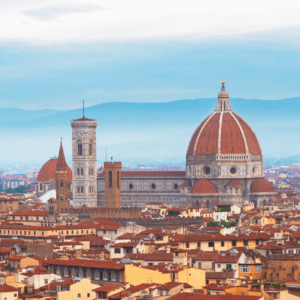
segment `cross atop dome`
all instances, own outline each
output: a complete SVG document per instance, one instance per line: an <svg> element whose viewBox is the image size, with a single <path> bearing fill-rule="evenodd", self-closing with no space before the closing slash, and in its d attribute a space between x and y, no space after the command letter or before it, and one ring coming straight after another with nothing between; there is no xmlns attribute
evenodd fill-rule
<svg viewBox="0 0 300 300"><path fill-rule="evenodd" d="M222 111L232 111L232 107L229 103L229 96L225 88L225 82L223 78L222 83L222 85L221 90L218 95L218 104L215 108L215 111L221 112Z"/></svg>

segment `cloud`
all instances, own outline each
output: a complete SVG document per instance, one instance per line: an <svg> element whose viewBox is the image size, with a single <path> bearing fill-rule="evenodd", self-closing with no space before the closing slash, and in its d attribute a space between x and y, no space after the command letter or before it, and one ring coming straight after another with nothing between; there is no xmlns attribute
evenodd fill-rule
<svg viewBox="0 0 300 300"><path fill-rule="evenodd" d="M39 21L51 21L55 19L64 15L76 13L88 13L97 11L101 11L112 10L112 9L89 3L69 3L67 4L57 4L45 6L37 8L24 11L23 12L25 15L35 19Z"/></svg>

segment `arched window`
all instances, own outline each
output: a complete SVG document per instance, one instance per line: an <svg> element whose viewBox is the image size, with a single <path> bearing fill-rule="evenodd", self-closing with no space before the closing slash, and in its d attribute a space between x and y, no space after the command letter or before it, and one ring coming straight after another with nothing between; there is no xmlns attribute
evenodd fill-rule
<svg viewBox="0 0 300 300"><path fill-rule="evenodd" d="M77 174L79 177L80 173L80 168L77 168Z"/></svg>
<svg viewBox="0 0 300 300"><path fill-rule="evenodd" d="M63 181L60 181L60 189L63 189L64 188L64 184Z"/></svg>
<svg viewBox="0 0 300 300"><path fill-rule="evenodd" d="M78 143L77 147L78 145L78 156L82 156L83 155L82 152L83 152L82 149L82 141L80 140L76 143Z"/></svg>
<svg viewBox="0 0 300 300"><path fill-rule="evenodd" d="M91 193L91 186L89 186L89 193Z"/></svg>
<svg viewBox="0 0 300 300"><path fill-rule="evenodd" d="M83 278L83 270L81 268L79 271L79 277Z"/></svg>
<svg viewBox="0 0 300 300"><path fill-rule="evenodd" d="M84 193L84 188L85 187L81 186L81 193Z"/></svg>
<svg viewBox="0 0 300 300"><path fill-rule="evenodd" d="M83 170L83 168L81 168L81 175L84 175Z"/></svg>
<svg viewBox="0 0 300 300"><path fill-rule="evenodd" d="M64 200L64 197L62 193L60 196L60 200Z"/></svg>
<svg viewBox="0 0 300 300"><path fill-rule="evenodd" d="M112 173L113 172L109 171L109 187L112 187Z"/></svg>
<svg viewBox="0 0 300 300"><path fill-rule="evenodd" d="M93 144L92 146L93 142L92 139L89 144L89 155L93 155Z"/></svg>
<svg viewBox="0 0 300 300"><path fill-rule="evenodd" d="M71 188L71 183L69 181L68 185L68 189L70 192Z"/></svg>
<svg viewBox="0 0 300 300"><path fill-rule="evenodd" d="M39 190L42 191L43 191L43 185L44 184L40 183Z"/></svg>
<svg viewBox="0 0 300 300"><path fill-rule="evenodd" d="M80 186L77 186L77 192L79 195L80 191Z"/></svg>
<svg viewBox="0 0 300 300"><path fill-rule="evenodd" d="M120 183L119 185L120 178L119 171L117 171L117 187L120 188Z"/></svg>

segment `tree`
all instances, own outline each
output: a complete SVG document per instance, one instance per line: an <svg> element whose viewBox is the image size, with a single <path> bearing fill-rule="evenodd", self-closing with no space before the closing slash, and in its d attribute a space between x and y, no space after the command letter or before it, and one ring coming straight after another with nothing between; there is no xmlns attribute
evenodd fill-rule
<svg viewBox="0 0 300 300"><path fill-rule="evenodd" d="M27 190L32 188L31 184L30 184L26 186L21 185L18 187L13 189L11 188L6 189L5 192L8 193L23 193Z"/></svg>

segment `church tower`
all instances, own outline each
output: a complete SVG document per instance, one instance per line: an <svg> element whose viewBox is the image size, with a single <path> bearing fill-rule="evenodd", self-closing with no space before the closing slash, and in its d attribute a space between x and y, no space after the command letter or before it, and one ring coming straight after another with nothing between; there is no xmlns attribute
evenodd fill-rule
<svg viewBox="0 0 300 300"><path fill-rule="evenodd" d="M108 208L120 208L121 206L121 173L122 163L120 162L104 162L105 176L105 207Z"/></svg>
<svg viewBox="0 0 300 300"><path fill-rule="evenodd" d="M76 207L85 205L89 207L97 207L97 171L96 148L96 133L97 121L92 119L85 118L84 113L82 118L71 121L72 133L72 154L73 178L72 176L73 184L73 205Z"/></svg>
<svg viewBox="0 0 300 300"><path fill-rule="evenodd" d="M56 170L56 192L57 208L57 212L64 212L68 210L69 209L68 190L68 171L62 144L62 141L61 141L57 163Z"/></svg>

